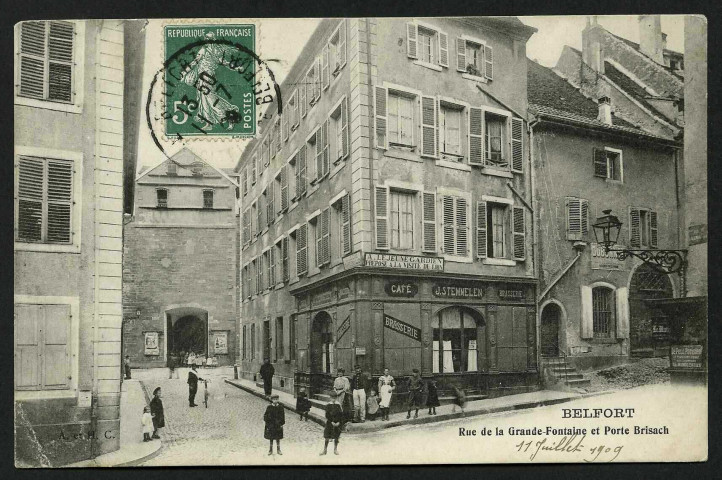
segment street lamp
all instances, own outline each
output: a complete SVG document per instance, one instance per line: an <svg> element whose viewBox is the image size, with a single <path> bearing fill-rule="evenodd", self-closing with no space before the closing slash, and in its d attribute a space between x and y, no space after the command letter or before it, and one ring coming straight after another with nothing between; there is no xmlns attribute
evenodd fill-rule
<svg viewBox="0 0 722 480"><path fill-rule="evenodd" d="M687 250L638 249L612 248L617 242L621 228L622 222L609 210L603 210L603 215L597 218L596 222L592 225L596 241L604 247L606 253L612 252L616 253L619 260L624 260L631 256L638 258L644 263L648 265L658 272L664 274L669 274L678 273L683 277L687 262L686 258Z"/></svg>

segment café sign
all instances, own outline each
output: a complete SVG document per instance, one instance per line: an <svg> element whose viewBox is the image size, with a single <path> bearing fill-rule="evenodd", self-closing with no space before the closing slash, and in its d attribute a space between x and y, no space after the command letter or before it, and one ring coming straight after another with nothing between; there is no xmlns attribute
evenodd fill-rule
<svg viewBox="0 0 722 480"><path fill-rule="evenodd" d="M394 297L414 297L418 292L418 285L414 283L407 281L390 281L385 284L384 289L387 295Z"/></svg>
<svg viewBox="0 0 722 480"><path fill-rule="evenodd" d="M484 291L480 285L468 284L457 285L455 284L433 284L432 291L433 296L441 298L470 299L480 299L483 297Z"/></svg>
<svg viewBox="0 0 722 480"><path fill-rule="evenodd" d="M444 259L440 257L432 257L405 255L374 253L365 253L365 266L370 267L388 268L392 269L407 270L436 271L444 271Z"/></svg>

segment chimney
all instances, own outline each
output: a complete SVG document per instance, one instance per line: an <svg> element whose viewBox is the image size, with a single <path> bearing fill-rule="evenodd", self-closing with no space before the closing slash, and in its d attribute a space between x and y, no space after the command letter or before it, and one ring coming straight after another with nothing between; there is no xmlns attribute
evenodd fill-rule
<svg viewBox="0 0 722 480"><path fill-rule="evenodd" d="M611 101L608 96L603 96L598 99L598 110L599 108L598 119L599 121L607 125L612 125L612 118Z"/></svg>
<svg viewBox="0 0 722 480"><path fill-rule="evenodd" d="M659 15L640 15L639 18L640 51L660 65L664 65L663 52L665 40L661 31L661 19Z"/></svg>
<svg viewBox="0 0 722 480"><path fill-rule="evenodd" d="M587 24L585 28L582 32L582 58L583 62L596 72L604 74L604 54L600 39L600 31L597 16L587 17Z"/></svg>

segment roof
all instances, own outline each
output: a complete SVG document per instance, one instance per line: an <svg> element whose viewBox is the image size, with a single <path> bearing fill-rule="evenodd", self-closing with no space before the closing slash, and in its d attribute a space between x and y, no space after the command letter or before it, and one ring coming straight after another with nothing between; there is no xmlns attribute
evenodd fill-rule
<svg viewBox="0 0 722 480"><path fill-rule="evenodd" d="M156 169L167 162L173 162L183 168L189 168L199 164L203 166L203 175L208 175L214 172L219 174L234 185L238 186L238 182L221 169L212 165L186 147L184 147L170 157L164 158L155 165L149 167L145 167L139 171L135 179L136 182Z"/></svg>
<svg viewBox="0 0 722 480"><path fill-rule="evenodd" d="M656 115L664 119L669 120L667 114L660 111L653 105L646 100L650 96L644 88L620 71L609 62L604 61L604 75L623 90L629 94L646 108Z"/></svg>
<svg viewBox="0 0 722 480"><path fill-rule="evenodd" d="M607 31L611 36L629 46L648 59L663 68L668 72L677 78L683 81L683 77L673 69L665 65L660 65L655 61L651 59L648 55L641 51L639 44L631 41L625 38L619 36ZM663 50L663 54L680 58L684 59L684 54L665 48Z"/></svg>

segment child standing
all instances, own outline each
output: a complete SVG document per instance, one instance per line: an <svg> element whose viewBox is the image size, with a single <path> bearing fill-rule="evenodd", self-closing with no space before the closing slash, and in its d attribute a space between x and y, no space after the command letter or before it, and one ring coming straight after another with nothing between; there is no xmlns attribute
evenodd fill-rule
<svg viewBox="0 0 722 480"><path fill-rule="evenodd" d="M270 441L268 456L273 454L272 448L274 439L277 444L277 454L282 455L280 447L280 441L283 437L283 426L285 423L285 417L284 408L278 403L279 397L277 394L273 394L270 399L272 404L268 406L264 415L265 428L264 431L264 438Z"/></svg>
<svg viewBox="0 0 722 480"><path fill-rule="evenodd" d="M428 414L431 415L436 415L436 407L440 405L438 397L438 393L436 383L434 380L429 380L427 386L427 401L426 405L429 409Z"/></svg>
<svg viewBox="0 0 722 480"><path fill-rule="evenodd" d="M296 409L300 416L299 420L308 421L308 417L311 406L311 403L307 396L305 389L301 389L299 393L297 398Z"/></svg>
<svg viewBox="0 0 722 480"><path fill-rule="evenodd" d="M366 401L367 411L367 415L371 421L375 420L377 413L379 410L379 398L375 389L372 388Z"/></svg>
<svg viewBox="0 0 722 480"><path fill-rule="evenodd" d="M455 398L453 404L452 412L453 414L456 410L457 405L461 408L462 413L464 413L464 409L466 404L466 398L464 390L459 387L455 385L452 388Z"/></svg>
<svg viewBox="0 0 722 480"><path fill-rule="evenodd" d="M331 402L326 407L326 424L324 430L324 436L325 442L323 452L319 455L326 455L329 442L332 438L334 441L334 454L339 455L337 448L344 418L344 414L339 403L339 395L332 396L331 397Z"/></svg>
<svg viewBox="0 0 722 480"><path fill-rule="evenodd" d="M150 411L150 407L145 405L143 412L142 418L143 434L143 442L151 441L151 435L154 429L152 417Z"/></svg>

